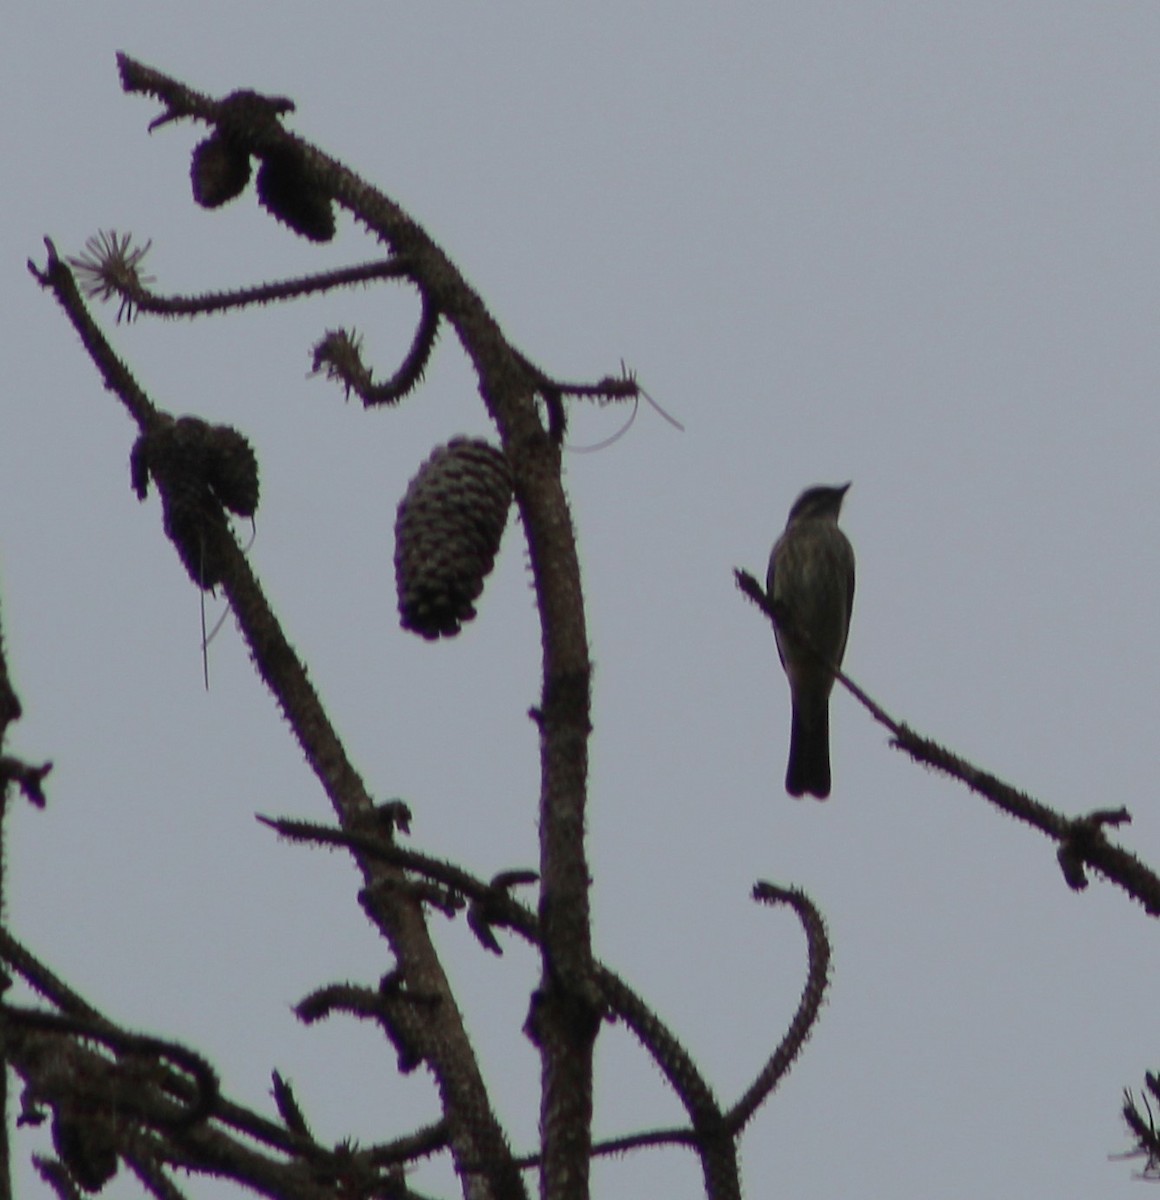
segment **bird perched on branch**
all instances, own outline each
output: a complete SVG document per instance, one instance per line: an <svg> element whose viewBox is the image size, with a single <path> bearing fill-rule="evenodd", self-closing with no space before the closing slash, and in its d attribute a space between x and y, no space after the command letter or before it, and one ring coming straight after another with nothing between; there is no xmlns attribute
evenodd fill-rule
<svg viewBox="0 0 1160 1200"><path fill-rule="evenodd" d="M831 789L829 746L829 700L834 682L833 668L840 666L846 644L855 588L855 566L852 546L836 523L849 483L839 486L818 486L807 489L792 506L785 530L772 549L767 576L767 596L784 617L775 627L777 649L790 684L792 724L785 790L796 798L808 793L825 800Z"/></svg>

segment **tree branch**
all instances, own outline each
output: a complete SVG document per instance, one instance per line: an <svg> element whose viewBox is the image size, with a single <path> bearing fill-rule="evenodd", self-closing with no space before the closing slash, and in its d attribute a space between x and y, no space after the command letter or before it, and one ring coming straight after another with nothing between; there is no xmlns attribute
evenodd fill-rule
<svg viewBox="0 0 1160 1200"><path fill-rule="evenodd" d="M452 1133L451 1145L458 1160L488 1163L488 1175L479 1178L473 1192L480 1197L523 1197L525 1192L503 1133L491 1110L486 1089L449 985L430 939L422 909L399 890L375 885L390 882L394 869L365 859L359 862L366 882L367 911L390 944L409 981L417 990L442 996L447 1001L428 1013L424 1058L433 1071ZM224 522L213 531L213 578L221 582L261 678L272 692L342 824L356 824L375 808L299 659L286 638L246 558ZM53 291L108 386L120 398L143 434L160 428L164 418L112 350L88 312L71 272L49 243L50 257L43 273L30 266L41 284Z"/></svg>
<svg viewBox="0 0 1160 1200"><path fill-rule="evenodd" d="M709 1200L736 1200L740 1195L740 1176L733 1136L745 1120L737 1122L732 1133L712 1090L686 1049L641 997L612 970L595 961L595 977L604 1006L627 1025L660 1068L689 1115L692 1127L674 1136L670 1130L662 1137L691 1145L700 1154ZM380 835L348 832L301 821L258 817L265 824L292 840L325 845L343 845L394 863L469 898L471 910L485 910L489 924L507 926L532 944L540 944L540 925L536 914L517 901L507 887L481 881L456 865L401 846ZM654 1134L636 1134L629 1138L644 1138L648 1144L659 1144ZM518 1160L522 1165L540 1164L541 1155ZM502 873L497 879L520 873ZM765 1096L754 1101L754 1110Z"/></svg>
<svg viewBox="0 0 1160 1200"><path fill-rule="evenodd" d="M1131 819L1128 809L1100 810L1074 818L1067 817L1013 787L896 720L832 662L827 662L837 681L893 735L891 745L909 754L915 761L929 765L959 780L1001 811L1037 829L1060 844L1058 856L1067 885L1078 892L1088 886L1084 867L1093 867L1140 903L1151 917L1160 917L1160 877L1138 858L1108 841L1103 831L1106 826L1129 823ZM776 625L788 626L794 636L816 650L806 632L793 625L790 615L772 604L755 578L745 571L737 570L734 577L740 590Z"/></svg>
<svg viewBox="0 0 1160 1200"><path fill-rule="evenodd" d="M124 89L153 95L167 106L161 123L189 116L225 129L233 145L265 162L291 159L298 184L321 202L338 202L396 254L410 257L418 286L455 330L477 374L481 396L498 429L512 470L514 491L526 532L541 624L543 677L539 727L541 734L541 794L540 798L542 967L535 1028L542 1059L541 1125L546 1146L541 1190L559 1200L586 1200L592 1107L592 1045L599 1022L599 996L593 980L589 910L589 877L584 841L591 671L577 549L561 478L560 449L538 418L535 402L538 381L506 339L476 292L430 238L400 207L334 159L284 129L277 118L290 104L241 92L216 102L121 54L118 58Z"/></svg>
<svg viewBox="0 0 1160 1200"><path fill-rule="evenodd" d="M736 1133L743 1128L788 1072L803 1048L816 1022L827 988L830 957L830 947L821 913L799 888L786 889L760 881L754 888L754 898L768 904L786 904L793 908L801 921L807 937L809 960L807 979L798 1008L784 1037L755 1081L728 1113L726 1119L727 1126Z"/></svg>

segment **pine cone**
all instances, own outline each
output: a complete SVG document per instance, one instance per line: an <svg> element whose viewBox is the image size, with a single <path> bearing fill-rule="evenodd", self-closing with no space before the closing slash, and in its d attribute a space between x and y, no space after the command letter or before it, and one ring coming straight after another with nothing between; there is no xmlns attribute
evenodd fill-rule
<svg viewBox="0 0 1160 1200"><path fill-rule="evenodd" d="M115 1176L118 1166L116 1144L109 1118L98 1111L95 1105L84 1101L70 1100L59 1103L55 1109L52 1124L52 1136L54 1148L75 1182L85 1191L98 1192Z"/></svg>
<svg viewBox="0 0 1160 1200"><path fill-rule="evenodd" d="M199 205L206 208L216 208L237 197L248 183L251 172L249 153L218 134L214 134L197 145L193 153L191 165L191 180L194 198Z"/></svg>
<svg viewBox="0 0 1160 1200"><path fill-rule="evenodd" d="M475 617L474 601L479 597L498 551L512 497L510 473L502 452L481 440L459 437L434 451L410 483L397 513L395 563L401 626L429 639L458 634L461 624Z"/></svg>
<svg viewBox="0 0 1160 1200"><path fill-rule="evenodd" d="M199 418L189 416L174 420L170 417L136 441L131 457L131 479L138 498L145 499L150 478L156 483L162 497L164 525L193 581L206 590L215 586L222 576L217 550L228 530L222 507L243 516L252 518L258 502L257 461L247 439L228 426L212 426Z"/></svg>
<svg viewBox="0 0 1160 1200"><path fill-rule="evenodd" d="M257 175L257 192L261 204L278 219L300 235L316 242L327 242L335 236L336 226L331 199L310 181L298 152L287 147L267 154Z"/></svg>
<svg viewBox="0 0 1160 1200"><path fill-rule="evenodd" d="M245 437L230 426L216 425L209 428L207 435L204 475L213 493L226 509L244 518L253 518L258 505L259 493L258 463L252 447Z"/></svg>

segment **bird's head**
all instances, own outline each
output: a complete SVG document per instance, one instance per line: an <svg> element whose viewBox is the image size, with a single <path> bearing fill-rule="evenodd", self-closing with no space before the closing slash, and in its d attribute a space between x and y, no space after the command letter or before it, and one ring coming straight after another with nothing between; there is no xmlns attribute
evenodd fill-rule
<svg viewBox="0 0 1160 1200"><path fill-rule="evenodd" d="M788 524L792 524L797 520L824 518L836 520L839 515L843 499L851 484L848 482L838 486L822 485L809 488L800 495L790 510Z"/></svg>

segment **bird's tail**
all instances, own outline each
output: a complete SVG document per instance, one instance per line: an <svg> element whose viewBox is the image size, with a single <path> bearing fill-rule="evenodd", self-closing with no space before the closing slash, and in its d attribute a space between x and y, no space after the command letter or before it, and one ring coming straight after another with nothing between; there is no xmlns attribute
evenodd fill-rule
<svg viewBox="0 0 1160 1200"><path fill-rule="evenodd" d="M786 791L795 798L809 793L821 800L829 796L831 789L831 773L829 751L829 695L819 697L798 696L794 705L786 782Z"/></svg>

